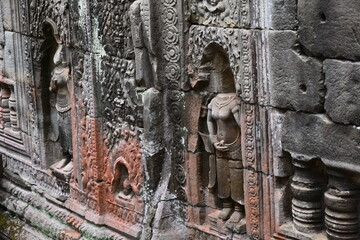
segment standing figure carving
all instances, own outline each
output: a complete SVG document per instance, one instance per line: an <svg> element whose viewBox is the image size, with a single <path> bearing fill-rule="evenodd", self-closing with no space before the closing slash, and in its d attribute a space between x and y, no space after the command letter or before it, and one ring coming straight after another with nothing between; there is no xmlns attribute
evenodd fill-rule
<svg viewBox="0 0 360 240"><path fill-rule="evenodd" d="M135 60L136 74L135 79L139 87L143 87L148 88L154 87L158 88L160 87L157 81L156 82L157 64L156 56L155 54L153 44L153 35L151 25L151 0L135 0L130 7L130 13L131 29L132 39L134 47Z"/></svg>
<svg viewBox="0 0 360 240"><path fill-rule="evenodd" d="M206 120L209 135L201 134L204 140L206 150L211 154L209 158L209 189L215 191L222 204L218 217L226 222L227 227L237 232L243 231L245 227L244 188L243 171L244 173L241 150L241 133L240 110L240 99L236 92L234 77L226 54L222 48L216 44L210 44L205 50L204 55L200 69L200 75L206 78L216 95L208 105L207 122Z"/></svg>
<svg viewBox="0 0 360 240"><path fill-rule="evenodd" d="M51 124L58 128L53 130L58 133L58 138L60 143L61 151L63 155L62 159L50 167L54 175L64 180L68 180L71 174L73 169L72 156L72 152L71 109L70 93L68 84L69 84L70 71L67 62L65 58L65 48L60 44L57 49L55 54L53 60L55 66L52 73L49 90L52 94L50 101L50 105L56 108L56 118L51 118L58 122Z"/></svg>

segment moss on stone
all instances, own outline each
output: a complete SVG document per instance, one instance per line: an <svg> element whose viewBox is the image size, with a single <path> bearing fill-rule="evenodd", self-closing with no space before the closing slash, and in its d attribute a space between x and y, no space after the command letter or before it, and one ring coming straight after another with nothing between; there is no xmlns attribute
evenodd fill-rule
<svg viewBox="0 0 360 240"><path fill-rule="evenodd" d="M24 224L18 219L14 217L8 212L7 212L2 209L0 209L0 232L2 233L10 239L12 240L16 240L19 239L20 234L22 230Z"/></svg>

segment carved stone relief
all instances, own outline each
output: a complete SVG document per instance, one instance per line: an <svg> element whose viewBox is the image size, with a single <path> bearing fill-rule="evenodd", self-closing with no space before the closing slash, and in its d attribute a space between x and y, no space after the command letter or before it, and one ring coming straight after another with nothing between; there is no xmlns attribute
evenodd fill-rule
<svg viewBox="0 0 360 240"><path fill-rule="evenodd" d="M41 93L43 110L42 114L44 120L45 140L51 142L46 152L46 156L52 156L53 164L49 167L56 177L68 183L73 170L72 155L72 144L71 113L72 99L70 91L71 78L69 64L69 53L65 46L61 43L55 23L51 20L46 20L42 27L46 38L42 45L43 56L41 69L42 75L42 91ZM56 151L61 153L57 154L51 154L57 148L61 148ZM51 70L50 74L47 72ZM50 60L50 63L46 62Z"/></svg>
<svg viewBox="0 0 360 240"><path fill-rule="evenodd" d="M209 135L202 134L205 147L210 154L209 159L209 189L214 192L213 188L217 185L217 197L222 201L222 209L218 216L219 219L228 220L226 224L228 228L233 229L237 232L241 232L241 227L245 227L244 190L244 186L243 167L241 149L241 138L240 107L240 100L236 93L233 75L225 52L217 45L213 44L209 44L204 50L201 68L201 76L206 79L214 86L214 90L218 92L208 105L207 124Z"/></svg>
<svg viewBox="0 0 360 240"><path fill-rule="evenodd" d="M134 0L126 1L119 0L111 1L102 0L98 4L99 11L98 15L99 19L99 34L101 38L101 41L107 54L118 57L123 58L133 58L134 55L133 50L133 46L131 33L130 14L129 10L131 5Z"/></svg>
<svg viewBox="0 0 360 240"><path fill-rule="evenodd" d="M197 23L203 25L208 25L226 27L247 27L250 22L249 14L250 9L248 0L234 1L236 0L190 0L189 3L189 10L192 22Z"/></svg>

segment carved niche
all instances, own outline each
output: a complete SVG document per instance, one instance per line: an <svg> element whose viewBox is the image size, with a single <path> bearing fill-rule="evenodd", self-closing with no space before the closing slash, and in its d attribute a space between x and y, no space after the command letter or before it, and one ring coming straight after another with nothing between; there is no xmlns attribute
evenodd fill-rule
<svg viewBox="0 0 360 240"><path fill-rule="evenodd" d="M43 25L43 31L45 39L41 47L42 54L41 67L41 92L40 90L41 102L40 115L42 120L42 124L44 143L45 147L44 152L47 160L44 164L45 167L49 167L54 175L65 182L69 182L70 177L73 170L72 161L72 116L71 112L72 104L72 100L70 92L71 77L69 63L69 50L64 46L60 40L55 23L51 19L46 19Z"/></svg>
<svg viewBox="0 0 360 240"><path fill-rule="evenodd" d="M190 84L194 91L186 96L188 116L187 121L188 130L186 164L188 202L195 207L189 207L189 220L188 225L194 229L196 233L214 236L224 239L228 238L239 239L248 235L255 239L260 239L262 234L260 228L261 220L260 216L261 212L260 206L261 198L260 184L261 176L255 171L260 169L255 139L256 105L254 85L256 80L253 73L253 60L251 47L252 37L249 31L245 30L224 29L212 27L192 26L190 30L188 71ZM220 182L223 176L233 179L219 192L216 186L225 184ZM232 197L232 186L234 182L237 186ZM220 126L223 122L227 123L222 132ZM221 163L226 164L226 168L220 167Z"/></svg>
<svg viewBox="0 0 360 240"><path fill-rule="evenodd" d="M200 133L203 139L206 151L210 154L208 159L209 165L209 182L208 186L209 190L217 193L217 199L221 202L220 205L221 210L216 218L226 221L226 227L237 232L244 231L245 221L244 196L244 179L243 174L244 170L242 161L241 146L240 100L236 92L233 74L229 64L229 60L224 51L218 44L211 43L205 47L199 76L205 81L208 81L210 86L214 86L211 92L216 92L216 94L207 106L207 126L208 134Z"/></svg>

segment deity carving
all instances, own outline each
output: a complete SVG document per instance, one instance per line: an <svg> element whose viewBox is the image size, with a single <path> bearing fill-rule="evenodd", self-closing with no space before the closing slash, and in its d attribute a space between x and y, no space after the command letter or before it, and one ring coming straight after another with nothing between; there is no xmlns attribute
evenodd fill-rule
<svg viewBox="0 0 360 240"><path fill-rule="evenodd" d="M207 79L212 86L214 91L217 92L215 96L208 105L207 121L207 126L209 134L200 133L204 141L206 150L210 153L209 162L209 183L208 188L213 192L217 192L217 196L222 203L221 210L218 215L218 218L225 221L228 228L237 232L243 231L245 227L244 190L243 186L244 184L243 174L244 170L241 152L241 134L240 111L240 99L236 92L233 74L229 64L228 58L222 48L216 44L210 44L205 50L199 75Z"/></svg>
<svg viewBox="0 0 360 240"><path fill-rule="evenodd" d="M130 7L130 11L131 31L134 48L135 59L136 73L135 79L139 87L143 87L150 88L155 85L154 80L157 78L155 77L157 66L155 56L152 46L150 19L150 0L136 0Z"/></svg>
<svg viewBox="0 0 360 240"><path fill-rule="evenodd" d="M219 22L223 22L228 26L234 26L235 22L230 18L230 7L229 3L225 0L202 0L197 3L197 7L197 11L203 19L201 22L206 25L215 25L219 23Z"/></svg>
<svg viewBox="0 0 360 240"><path fill-rule="evenodd" d="M63 154L63 158L50 167L54 175L64 180L68 180L73 170L72 155L72 135L71 126L72 128L71 119L71 106L69 86L70 68L69 70L68 64L65 58L65 48L60 43L56 51L53 59L54 67L51 78L49 90L51 91L50 105L56 109L56 117L57 118L52 117L53 122L56 119L56 122L51 124L58 129L54 129L58 136L58 141L60 142L61 152Z"/></svg>

